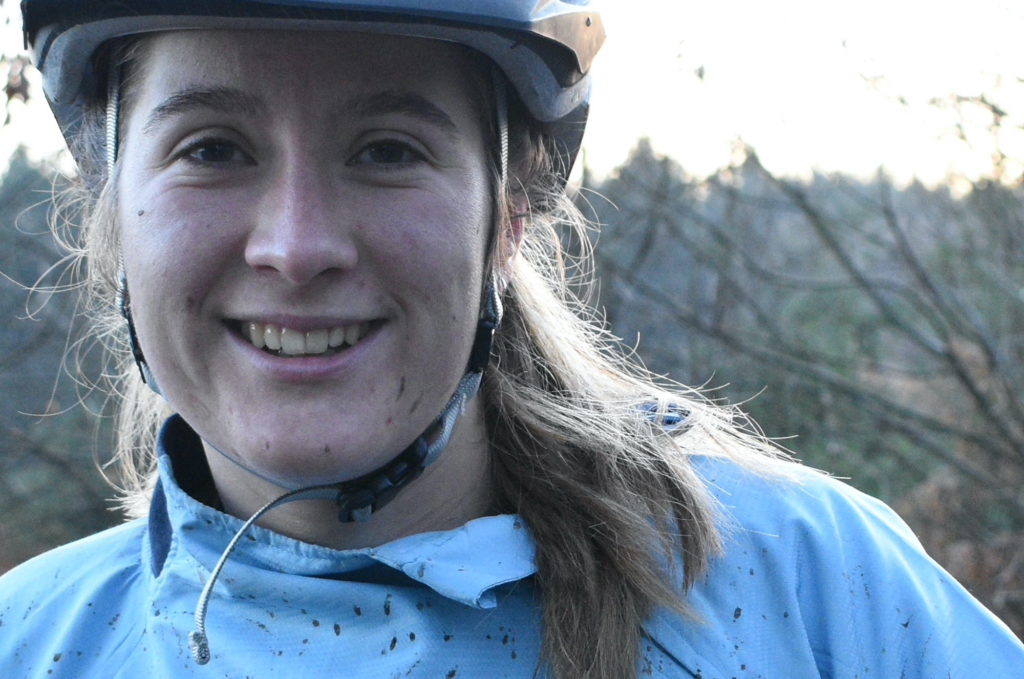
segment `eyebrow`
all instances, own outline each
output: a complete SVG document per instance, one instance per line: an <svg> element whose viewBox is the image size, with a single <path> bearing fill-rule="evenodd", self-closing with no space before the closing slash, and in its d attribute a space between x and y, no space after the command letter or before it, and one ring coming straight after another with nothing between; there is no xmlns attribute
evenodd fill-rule
<svg viewBox="0 0 1024 679"><path fill-rule="evenodd" d="M357 114L366 116L396 114L408 115L438 127L449 134L457 132L458 128L449 115L439 107L428 99L416 93L398 90L386 90L355 101L351 108Z"/></svg>
<svg viewBox="0 0 1024 679"><path fill-rule="evenodd" d="M214 87L204 88L196 87L182 90L170 96L153 109L144 125L143 132L148 135L161 122L173 116L199 109L207 109L227 113L239 113L250 116L259 114L265 107L259 98L238 89L227 87Z"/></svg>
<svg viewBox="0 0 1024 679"><path fill-rule="evenodd" d="M265 105L259 97L235 88L222 86L209 88L197 87L187 88L171 95L152 110L143 128L145 134L151 133L158 124L171 117L199 109L207 109L225 113L237 113L250 116L255 116L265 111ZM457 133L458 127L447 113L424 96L411 92L399 90L386 90L354 100L341 107L341 112L349 111L364 116L399 114L408 115L433 125L450 134Z"/></svg>

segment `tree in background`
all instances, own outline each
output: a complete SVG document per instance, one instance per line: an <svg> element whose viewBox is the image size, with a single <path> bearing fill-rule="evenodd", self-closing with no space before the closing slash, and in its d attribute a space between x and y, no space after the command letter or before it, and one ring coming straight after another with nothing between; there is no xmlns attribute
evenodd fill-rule
<svg viewBox="0 0 1024 679"><path fill-rule="evenodd" d="M630 342L639 335L639 351L652 369L689 384L727 385L711 393L724 401L742 402L769 435L796 437L783 442L810 464L837 474L896 505L936 557L1017 630L1024 633L1024 246L1024 189L989 181L976 183L964 197L914 184L900 190L882 173L871 182L817 175L808 181L784 180L766 170L751 149L738 148L739 161L704 181L688 178L677 163L657 155L642 141L626 164L596 190L608 199L590 201L603 229L597 249L602 282L601 299L614 330Z"/></svg>
<svg viewBox="0 0 1024 679"><path fill-rule="evenodd" d="M49 229L55 183L61 182L51 166L30 162L22 148L6 160L0 185L0 335L0 392L3 396L0 412L0 535L0 572L43 550L116 523L119 518L107 510L104 500L111 492L92 465L95 451L110 439L92 411L102 408L103 397L83 388L88 373L96 369L95 361L83 354L80 364L68 350L76 332L70 328L76 305L72 294L51 294L66 281L58 264L62 256ZM0 54L3 112L0 135L10 136L15 112L32 96L28 75L32 68L25 54ZM40 282L36 293L26 292Z"/></svg>
<svg viewBox="0 0 1024 679"><path fill-rule="evenodd" d="M52 294L61 286L60 267L52 268L62 258L48 228L54 180L52 171L33 165L19 152L11 160L0 187L0 312L4 320L0 334L0 391L3 395L0 427L0 571L38 552L115 523L119 519L107 510L103 500L111 492L92 465L99 440L110 441L92 411L102 408L103 397L85 388L94 364L87 355L79 365L76 352L68 352L77 331L68 329L75 314L74 294ZM30 294L25 290L42 280L37 292Z"/></svg>

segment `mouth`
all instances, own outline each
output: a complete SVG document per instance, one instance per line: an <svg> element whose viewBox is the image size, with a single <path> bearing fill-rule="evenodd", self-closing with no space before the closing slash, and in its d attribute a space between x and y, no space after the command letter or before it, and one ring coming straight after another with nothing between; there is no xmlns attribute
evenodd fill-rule
<svg viewBox="0 0 1024 679"><path fill-rule="evenodd" d="M238 330L240 335L258 349L275 356L289 358L315 356L328 356L340 353L358 344L382 325L383 320L370 321L308 331L302 331L271 323L264 323L253 321L241 321Z"/></svg>

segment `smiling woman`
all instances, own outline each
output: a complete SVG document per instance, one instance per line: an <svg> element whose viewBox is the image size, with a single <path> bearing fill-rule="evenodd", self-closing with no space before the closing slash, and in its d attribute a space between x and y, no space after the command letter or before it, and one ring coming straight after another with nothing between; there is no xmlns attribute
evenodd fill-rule
<svg viewBox="0 0 1024 679"><path fill-rule="evenodd" d="M491 227L489 156L485 151L477 68L462 48L438 42L386 36L277 33L248 34L195 31L145 38L126 89L117 219L138 339L161 392L202 438L220 498L230 513L247 516L285 489L356 478L380 466L424 431L445 405L465 372L480 308L485 250ZM404 524L426 514L449 493L423 494L448 468L476 474L465 485L478 490L461 515L442 520L440 527L455 527L483 512L487 482L479 443L486 438L479 414L464 419L432 474L396 500L390 537L402 536ZM298 503L268 517L274 527L291 511L313 515L296 523L336 546L352 546L332 515ZM409 500L421 505L421 512L398 511ZM330 523L318 531L316 515Z"/></svg>
<svg viewBox="0 0 1024 679"><path fill-rule="evenodd" d="M71 3L29 0L22 7L52 106L81 168L87 210L81 243L94 322L120 368L111 387L121 396L119 467L133 521L42 556L0 579L0 677L352 676L620 678L630 676L846 676L863 671L881 676L1002 676L1024 659L1024 651L1005 628L924 555L902 523L885 506L791 462L732 413L679 385L660 382L629 361L570 290L559 232L584 226L564 187L587 119L590 61L604 38L599 15L586 2L373 0L358 2L127 2Z"/></svg>

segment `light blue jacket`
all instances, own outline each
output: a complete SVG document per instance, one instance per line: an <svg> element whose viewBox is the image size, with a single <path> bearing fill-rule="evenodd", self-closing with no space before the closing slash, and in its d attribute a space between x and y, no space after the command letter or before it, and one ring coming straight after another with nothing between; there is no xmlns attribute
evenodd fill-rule
<svg viewBox="0 0 1024 679"><path fill-rule="evenodd" d="M0 679L318 678L484 678L546 676L538 667L540 632L532 543L528 530L516 516L484 517L453 531L415 535L376 548L340 551L309 545L254 527L229 561L214 590L207 625L213 658L207 666L195 665L187 641L202 583L241 522L195 501L176 483L174 469L196 454L194 434L174 418L161 435L160 481L148 520L138 520L44 554L0 578ZM696 466L722 505L728 548L687 597L702 621L687 620L662 608L646 624L638 674L642 677L764 678L1019 679L1024 676L1024 648L1011 632L926 556L906 526L884 505L840 483L803 471L798 483L757 479L724 460L700 459Z"/></svg>

